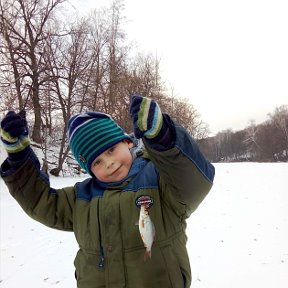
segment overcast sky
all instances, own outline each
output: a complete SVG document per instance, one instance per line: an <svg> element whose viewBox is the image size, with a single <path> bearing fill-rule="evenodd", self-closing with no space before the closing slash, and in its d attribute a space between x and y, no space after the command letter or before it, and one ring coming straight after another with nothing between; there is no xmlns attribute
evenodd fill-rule
<svg viewBox="0 0 288 288"><path fill-rule="evenodd" d="M124 0L125 8L123 13L128 22L126 29L128 39L137 41L139 51L150 52L158 56L161 60L161 75L168 85L174 89L174 94L180 97L189 98L190 103L194 106L201 115L201 119L208 124L212 134L230 128L235 131L245 128L251 120L255 120L257 124L267 119L267 114L273 112L275 108L288 103L288 0L156 0ZM81 3L81 9L93 8L105 5L110 2L102 0L70 0L74 3Z"/></svg>

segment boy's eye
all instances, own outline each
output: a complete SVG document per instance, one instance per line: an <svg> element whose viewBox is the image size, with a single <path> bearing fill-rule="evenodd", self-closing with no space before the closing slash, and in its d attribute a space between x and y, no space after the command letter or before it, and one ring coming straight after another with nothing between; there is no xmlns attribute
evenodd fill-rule
<svg viewBox="0 0 288 288"><path fill-rule="evenodd" d="M100 160L96 160L93 162L93 166L96 166L100 164L102 162Z"/></svg>
<svg viewBox="0 0 288 288"><path fill-rule="evenodd" d="M111 153L115 150L115 146L112 146L109 150L110 154Z"/></svg>

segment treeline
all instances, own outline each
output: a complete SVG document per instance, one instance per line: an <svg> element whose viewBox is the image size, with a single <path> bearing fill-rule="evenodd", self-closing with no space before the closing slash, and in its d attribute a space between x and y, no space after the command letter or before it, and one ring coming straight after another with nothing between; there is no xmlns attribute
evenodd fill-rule
<svg viewBox="0 0 288 288"><path fill-rule="evenodd" d="M109 114L128 132L132 131L129 113L130 97L134 94L140 94L157 100L163 109L184 126L196 138L205 138L208 134L207 126L200 120L199 113L185 100L174 97L173 92L169 94L161 77L159 70L160 60L151 55L135 54L123 28L125 22L123 1L115 1L108 7L99 8L82 18L77 17L68 11L69 6L65 0L0 0L0 88L1 98L0 105L1 117L9 110L26 110L31 138L35 144L42 148L44 156L45 171L53 167L53 174L58 175L69 152L66 134L67 122L72 115L84 111L101 111ZM57 155L56 160L51 163L46 154L52 150Z"/></svg>
<svg viewBox="0 0 288 288"><path fill-rule="evenodd" d="M275 109L274 113L268 114L268 120L258 125L253 122L251 122L249 126L243 130L238 131L226 130L218 133L215 137L211 137L199 140L199 143L202 150L209 159L214 162L224 162L247 161L272 162L281 161L288 161L288 107L286 104Z"/></svg>

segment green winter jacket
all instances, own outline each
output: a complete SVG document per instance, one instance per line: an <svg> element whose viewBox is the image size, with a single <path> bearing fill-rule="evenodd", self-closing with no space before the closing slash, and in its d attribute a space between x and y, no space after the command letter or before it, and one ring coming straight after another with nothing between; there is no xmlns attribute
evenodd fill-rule
<svg viewBox="0 0 288 288"><path fill-rule="evenodd" d="M161 151L146 144L147 157L139 157L134 160L128 176L120 182L107 184L99 182L94 178L90 178L78 183L73 187L67 187L60 189L54 189L50 187L48 176L40 172L39 162L32 150L26 160L16 169L10 165L7 160L1 165L1 175L8 187L10 192L22 207L26 213L34 219L50 227L66 231L74 232L79 248L75 261L77 288L100 288L104 287L115 288L176 288L191 287L191 274L188 256L186 248L186 220L202 201L211 188L214 176L214 167L203 157L196 144L181 126L175 124L175 142L169 150ZM144 255L145 249L137 225L140 209L138 203L142 195L150 201L149 214L155 226L156 233L152 249L152 257L144 262Z"/></svg>

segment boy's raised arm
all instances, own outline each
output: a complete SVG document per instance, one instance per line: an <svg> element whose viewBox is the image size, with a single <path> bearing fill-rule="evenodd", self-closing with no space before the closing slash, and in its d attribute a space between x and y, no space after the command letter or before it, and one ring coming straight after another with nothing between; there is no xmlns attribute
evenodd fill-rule
<svg viewBox="0 0 288 288"><path fill-rule="evenodd" d="M144 97L134 96L132 100L130 111L134 127L134 133L137 138L142 138L148 152L152 160L155 164L161 176L161 181L178 201L189 206L191 212L195 210L209 192L213 184L215 170L213 166L204 156L200 151L197 144L182 126L176 123L166 114L162 114L158 105L155 101Z"/></svg>
<svg viewBox="0 0 288 288"><path fill-rule="evenodd" d="M7 186L11 195L16 199L26 213L34 219L50 227L63 230L73 231L73 216L74 194L73 187L65 189L56 190L50 187L49 179L47 175L40 171L40 164L38 159L30 146L30 142L28 134L27 121L23 116L10 110L1 122L1 140L8 155L7 159L2 164L0 168L0 174Z"/></svg>

